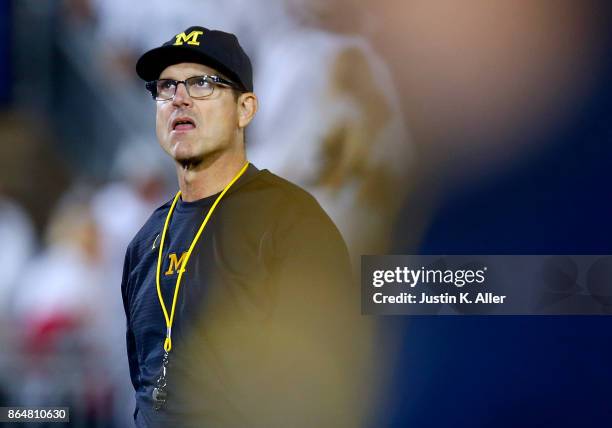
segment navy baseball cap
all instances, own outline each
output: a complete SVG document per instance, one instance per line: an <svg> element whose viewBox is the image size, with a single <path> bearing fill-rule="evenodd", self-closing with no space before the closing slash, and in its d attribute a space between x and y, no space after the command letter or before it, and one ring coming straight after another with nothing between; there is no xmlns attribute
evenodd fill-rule
<svg viewBox="0 0 612 428"><path fill-rule="evenodd" d="M204 27L192 26L181 33L177 34L161 46L148 51L141 56L136 65L136 71L139 77L146 81L150 81L158 79L162 71L167 67L174 64L185 62L198 63L212 67L225 75L240 86L243 90L253 92L252 71L251 61L240 45L236 35L217 30L210 30Z"/></svg>

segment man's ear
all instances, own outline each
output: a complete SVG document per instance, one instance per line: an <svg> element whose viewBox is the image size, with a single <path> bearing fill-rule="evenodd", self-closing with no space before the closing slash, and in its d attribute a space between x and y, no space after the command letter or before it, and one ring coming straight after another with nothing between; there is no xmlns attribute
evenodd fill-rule
<svg viewBox="0 0 612 428"><path fill-rule="evenodd" d="M253 92L248 92L240 94L237 101L238 107L238 124L239 128L245 128L251 121L254 117L257 111L258 107L258 100L256 96Z"/></svg>

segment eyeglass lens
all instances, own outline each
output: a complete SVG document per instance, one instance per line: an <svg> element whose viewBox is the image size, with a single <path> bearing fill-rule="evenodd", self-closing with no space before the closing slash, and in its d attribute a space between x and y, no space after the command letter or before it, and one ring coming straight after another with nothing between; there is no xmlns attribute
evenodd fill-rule
<svg viewBox="0 0 612 428"><path fill-rule="evenodd" d="M210 96L213 92L214 86L205 76L196 76L188 79L184 82L189 95L194 98L204 98ZM167 100L173 98L176 92L178 85L182 82L170 79L161 79L156 82L157 94L156 98L159 100Z"/></svg>

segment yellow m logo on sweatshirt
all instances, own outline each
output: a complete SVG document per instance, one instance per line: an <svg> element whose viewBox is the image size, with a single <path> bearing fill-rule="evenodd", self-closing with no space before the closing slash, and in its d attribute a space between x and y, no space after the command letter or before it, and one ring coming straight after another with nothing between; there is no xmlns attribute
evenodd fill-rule
<svg viewBox="0 0 612 428"><path fill-rule="evenodd" d="M183 252L179 258L176 253L170 253L168 256L169 260L170 260L168 269L165 273L166 276L172 275L177 272L182 273L186 270L182 266L184 260L188 252Z"/></svg>

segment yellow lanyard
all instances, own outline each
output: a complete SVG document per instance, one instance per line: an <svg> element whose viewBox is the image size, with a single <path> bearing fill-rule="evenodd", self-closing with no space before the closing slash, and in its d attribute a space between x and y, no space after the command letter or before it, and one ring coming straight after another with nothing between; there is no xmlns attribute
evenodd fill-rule
<svg viewBox="0 0 612 428"><path fill-rule="evenodd" d="M164 351L169 352L172 347L171 335L174 318L177 299L181 280L192 251L216 207L224 195L237 180L241 177L248 167L249 163L248 161L239 172L224 189L216 199L212 206L209 210L193 240L179 269L177 277L170 316L169 316L161 293L160 280L160 273L162 262L162 255L166 233L175 206L181 194L180 189L174 198L166 218L161 238L158 257L156 276L156 283L158 296L166 322L167 329L166 336L164 343Z"/></svg>

